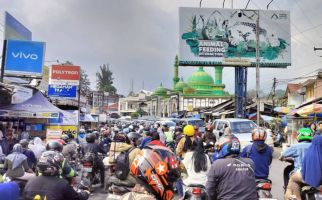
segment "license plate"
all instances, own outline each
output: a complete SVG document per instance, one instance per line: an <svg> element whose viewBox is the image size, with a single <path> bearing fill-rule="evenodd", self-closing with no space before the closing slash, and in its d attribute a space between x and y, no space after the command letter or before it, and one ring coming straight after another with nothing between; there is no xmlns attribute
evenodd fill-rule
<svg viewBox="0 0 322 200"><path fill-rule="evenodd" d="M86 169L84 166L83 170L86 172L92 172L92 168L90 168L86 167Z"/></svg>

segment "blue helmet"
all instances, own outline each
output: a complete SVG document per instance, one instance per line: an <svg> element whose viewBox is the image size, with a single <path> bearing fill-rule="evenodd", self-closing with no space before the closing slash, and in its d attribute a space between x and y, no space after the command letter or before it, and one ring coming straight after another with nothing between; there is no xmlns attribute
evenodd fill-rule
<svg viewBox="0 0 322 200"><path fill-rule="evenodd" d="M223 158L229 155L239 155L240 151L240 142L238 138L236 136L232 135L228 135L220 138L219 143L219 158Z"/></svg>

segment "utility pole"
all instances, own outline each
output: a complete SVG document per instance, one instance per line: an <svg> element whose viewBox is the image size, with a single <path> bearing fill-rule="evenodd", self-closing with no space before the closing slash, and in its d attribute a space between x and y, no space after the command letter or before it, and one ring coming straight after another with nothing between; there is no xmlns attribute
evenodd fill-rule
<svg viewBox="0 0 322 200"><path fill-rule="evenodd" d="M260 30L259 23L259 10L257 10L256 30L256 88L257 106L257 124L259 127L260 117L260 99L259 95L260 87L260 68L259 70L260 64L260 54L259 47L260 49L259 38L259 28Z"/></svg>
<svg viewBox="0 0 322 200"><path fill-rule="evenodd" d="M272 112L274 112L275 105L275 101L276 89L277 80L275 76L273 79L272 95L272 105L273 109L272 107Z"/></svg>

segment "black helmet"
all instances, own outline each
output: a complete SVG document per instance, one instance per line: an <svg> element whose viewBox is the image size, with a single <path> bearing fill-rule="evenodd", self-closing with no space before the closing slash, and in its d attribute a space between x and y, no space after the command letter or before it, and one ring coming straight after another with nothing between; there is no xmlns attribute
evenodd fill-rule
<svg viewBox="0 0 322 200"><path fill-rule="evenodd" d="M86 141L89 143L94 143L96 138L96 135L93 133L88 133L86 136Z"/></svg>
<svg viewBox="0 0 322 200"><path fill-rule="evenodd" d="M53 151L44 151L39 159L37 166L38 171L44 176L58 176L60 173L61 165L64 159L63 155L60 153Z"/></svg>
<svg viewBox="0 0 322 200"><path fill-rule="evenodd" d="M63 135L62 134L61 139L65 141L65 143L68 143L70 138L69 137L68 135Z"/></svg>
<svg viewBox="0 0 322 200"><path fill-rule="evenodd" d="M27 139L24 139L20 140L19 144L20 142L20 144L23 148L27 148L29 144L29 141Z"/></svg>
<svg viewBox="0 0 322 200"><path fill-rule="evenodd" d="M48 151L48 150L61 152L63 148L63 145L57 141L49 141L46 146L46 150Z"/></svg>

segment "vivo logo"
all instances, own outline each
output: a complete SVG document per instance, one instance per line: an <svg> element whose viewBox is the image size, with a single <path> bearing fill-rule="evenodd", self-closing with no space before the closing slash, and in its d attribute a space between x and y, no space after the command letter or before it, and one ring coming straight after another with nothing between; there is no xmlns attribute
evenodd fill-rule
<svg viewBox="0 0 322 200"><path fill-rule="evenodd" d="M23 53L22 51L18 52L12 52L12 56L15 58L26 59L36 60L38 59L38 55L34 54L27 53Z"/></svg>

